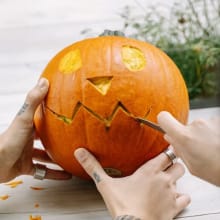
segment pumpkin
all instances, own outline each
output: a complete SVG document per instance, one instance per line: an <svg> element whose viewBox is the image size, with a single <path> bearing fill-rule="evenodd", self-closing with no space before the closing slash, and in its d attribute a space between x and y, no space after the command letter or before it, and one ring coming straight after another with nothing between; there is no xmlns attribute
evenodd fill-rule
<svg viewBox="0 0 220 220"><path fill-rule="evenodd" d="M108 36L109 31L106 35L79 41L61 50L47 65L41 76L49 79L50 87L47 96L35 114L35 124L36 130L46 150L52 159L65 170L81 178L88 178L88 176L74 157L74 151L79 147L85 147L95 156L109 175L116 176L126 176L131 174L146 161L154 157L168 147L168 143L163 139L163 135L159 132L134 120L136 116L145 118L155 123L157 115L162 110L171 112L180 122L186 123L189 110L189 104L188 95L185 83L179 70L172 60L163 52L151 44L122 36L113 36L115 32L110 32L111 36Z"/></svg>

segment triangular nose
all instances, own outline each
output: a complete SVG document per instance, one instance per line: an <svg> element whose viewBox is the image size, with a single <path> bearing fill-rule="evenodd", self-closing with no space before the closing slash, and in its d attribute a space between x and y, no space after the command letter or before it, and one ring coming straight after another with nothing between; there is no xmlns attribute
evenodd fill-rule
<svg viewBox="0 0 220 220"><path fill-rule="evenodd" d="M104 77L96 77L88 79L88 80L102 95L106 95L111 85L111 82L113 77L111 76L108 76Z"/></svg>

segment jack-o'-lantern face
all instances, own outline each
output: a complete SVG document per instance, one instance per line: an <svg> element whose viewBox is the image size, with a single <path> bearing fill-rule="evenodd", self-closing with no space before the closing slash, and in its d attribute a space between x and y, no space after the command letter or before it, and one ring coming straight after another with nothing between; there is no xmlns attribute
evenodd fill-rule
<svg viewBox="0 0 220 220"><path fill-rule="evenodd" d="M185 123L188 115L188 97L185 84L179 71L175 65L162 51L147 43L124 37L114 36L103 36L78 42L64 49L51 60L41 76L48 78L50 87L47 98L38 110L35 119L35 126L42 142L51 157L62 167L67 171L81 177L88 177L73 156L75 150L79 147L85 147L95 155L107 172L112 175L125 176L130 174L146 161L158 154L168 146L159 132L141 124L134 120L133 116L144 117L155 122L157 114L163 110L169 111L181 122Z"/></svg>

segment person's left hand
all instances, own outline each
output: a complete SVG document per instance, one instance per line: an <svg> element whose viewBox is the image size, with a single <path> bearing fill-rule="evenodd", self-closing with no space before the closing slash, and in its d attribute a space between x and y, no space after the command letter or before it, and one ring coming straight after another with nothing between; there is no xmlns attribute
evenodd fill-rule
<svg viewBox="0 0 220 220"><path fill-rule="evenodd" d="M46 95L49 87L49 83L45 78L41 78L38 83L28 94L24 103L22 107L11 124L7 130L0 135L0 183L7 182L11 180L20 175L26 174L27 175L34 175L36 168L33 159L38 160L44 162L52 162L45 151L33 147L34 142L35 132L33 122L35 111ZM46 168L46 173L45 178L50 179L60 179L58 180L70 179L72 175L60 170L55 170Z"/></svg>

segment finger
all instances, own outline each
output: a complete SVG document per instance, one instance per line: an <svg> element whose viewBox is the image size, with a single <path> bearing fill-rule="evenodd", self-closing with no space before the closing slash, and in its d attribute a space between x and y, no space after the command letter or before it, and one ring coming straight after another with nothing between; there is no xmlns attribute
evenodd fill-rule
<svg viewBox="0 0 220 220"><path fill-rule="evenodd" d="M103 169L99 163L92 154L89 153L86 149L82 148L78 148L74 153L75 156L78 161L84 169L88 174L95 182L97 184L105 178L108 177L108 176Z"/></svg>
<svg viewBox="0 0 220 220"><path fill-rule="evenodd" d="M184 175L185 171L184 167L180 163L176 163L174 164L168 168L165 172L169 175L170 175L173 182L175 183L178 179Z"/></svg>
<svg viewBox="0 0 220 220"><path fill-rule="evenodd" d="M39 160L37 161L45 162L54 163L54 162L48 155L46 151L36 148L33 149L33 154L32 156L34 160Z"/></svg>
<svg viewBox="0 0 220 220"><path fill-rule="evenodd" d="M44 78L41 78L38 82L36 86L27 94L25 101L23 105L17 114L13 122L14 126L20 127L23 126L27 125L31 125L33 124L33 120L34 114L38 105L40 104L46 95L48 90L49 86L48 80Z"/></svg>
<svg viewBox="0 0 220 220"><path fill-rule="evenodd" d="M163 171L167 169L171 164L172 166L172 162L168 156L163 152L161 153L157 156L154 158L150 160L141 167L140 169L148 169L150 166L150 168L155 170L156 171Z"/></svg>
<svg viewBox="0 0 220 220"><path fill-rule="evenodd" d="M165 133L164 138L169 144L170 144L169 149L171 149L176 156L177 157L181 157L181 148L179 151L178 148L177 141L166 134ZM173 147L174 145L175 147L176 148Z"/></svg>
<svg viewBox="0 0 220 220"><path fill-rule="evenodd" d="M58 170L47 168L46 171L45 179L61 180L67 180L72 178L72 174L65 172L67 171Z"/></svg>
<svg viewBox="0 0 220 220"><path fill-rule="evenodd" d="M177 207L175 215L176 215L178 214L190 204L191 200L190 196L186 194L178 194L178 197L176 199L176 207Z"/></svg>
<svg viewBox="0 0 220 220"><path fill-rule="evenodd" d="M173 146L171 145L167 148L170 149L172 151L173 151L174 154L176 154L176 152Z"/></svg>
<svg viewBox="0 0 220 220"><path fill-rule="evenodd" d="M184 125L182 124L173 117L169 112L163 111L158 114L157 119L159 124L164 130L167 134L171 136L172 133L172 136L180 135L181 134L183 129L184 129Z"/></svg>

